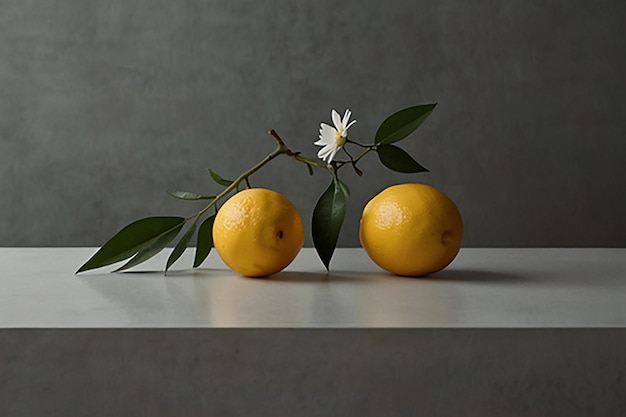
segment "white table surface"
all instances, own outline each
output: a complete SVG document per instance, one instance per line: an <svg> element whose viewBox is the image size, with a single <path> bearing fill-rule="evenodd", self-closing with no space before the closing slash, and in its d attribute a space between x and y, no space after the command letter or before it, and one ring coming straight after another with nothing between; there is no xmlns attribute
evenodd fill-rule
<svg viewBox="0 0 626 417"><path fill-rule="evenodd" d="M170 249L130 272L110 274L112 267L75 275L75 270L94 253L97 248L0 248L0 328L312 328L537 327L626 327L626 249L462 249L456 260L445 270L428 278L403 278L386 273L371 262L362 249L338 249L333 259L331 274L326 274L313 249L305 248L285 271L266 279L244 278L227 269L213 251L201 269L191 269L193 252L190 248L166 276L161 272Z"/></svg>

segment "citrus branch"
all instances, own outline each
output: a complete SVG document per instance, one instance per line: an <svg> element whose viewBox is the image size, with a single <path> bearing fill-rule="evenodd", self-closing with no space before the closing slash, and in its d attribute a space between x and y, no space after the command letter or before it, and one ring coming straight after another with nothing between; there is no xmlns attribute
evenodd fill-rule
<svg viewBox="0 0 626 417"><path fill-rule="evenodd" d="M253 174L276 157L289 151L284 144L279 143L279 146L271 153L258 163L243 173L238 177L218 195L206 206L200 211L186 219L187 220L199 217L212 207L216 205L218 201L227 195L232 191L238 188L239 184L243 181L246 181Z"/></svg>
<svg viewBox="0 0 626 417"><path fill-rule="evenodd" d="M286 155L298 161L308 165L332 171L335 169L331 165L327 165L314 160L301 156L299 152L295 152L288 148L280 136L272 129L269 133L274 137L278 145L276 149L252 167L240 175L235 180L213 199L203 209L191 216L185 219L185 221L198 218L212 207L216 206L217 202L233 191L237 189L240 184L245 181L249 185L249 177L275 158L280 155Z"/></svg>
<svg viewBox="0 0 626 417"><path fill-rule="evenodd" d="M310 166L330 170L329 165L320 162L306 157L301 156L300 152L295 152L290 150L274 129L269 131L269 134L273 136L279 145L285 148L285 154L290 157L298 161L306 164Z"/></svg>

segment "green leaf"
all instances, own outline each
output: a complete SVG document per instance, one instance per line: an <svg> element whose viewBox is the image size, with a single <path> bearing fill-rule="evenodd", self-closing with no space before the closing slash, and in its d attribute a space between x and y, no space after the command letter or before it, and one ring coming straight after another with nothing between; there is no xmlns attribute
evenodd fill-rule
<svg viewBox="0 0 626 417"><path fill-rule="evenodd" d="M182 237L172 251L167 261L165 271L166 273L172 265L180 258L184 252L196 229L197 224L195 221L192 225Z"/></svg>
<svg viewBox="0 0 626 417"><path fill-rule="evenodd" d="M209 254L213 245L212 229L215 218L215 215L213 215L204 220L200 227L198 231L197 242L195 257L193 267L196 268L202 264Z"/></svg>
<svg viewBox="0 0 626 417"><path fill-rule="evenodd" d="M349 191L348 186L335 177L333 181L319 199L313 211L312 226L312 235L315 248L322 262L325 266L327 270L330 270L329 265L336 247L340 231L345 217Z"/></svg>
<svg viewBox="0 0 626 417"><path fill-rule="evenodd" d="M132 258L125 264L113 272L118 272L123 271L144 262L157 254L167 246L177 235L182 228L184 223L181 224L167 231L161 235L155 240L143 248Z"/></svg>
<svg viewBox="0 0 626 417"><path fill-rule="evenodd" d="M404 150L394 145L382 145L377 148L378 156L383 165L394 171L404 173L408 173L427 172L428 170L416 161Z"/></svg>
<svg viewBox="0 0 626 417"><path fill-rule="evenodd" d="M162 236L177 227L181 227L186 220L181 217L149 217L133 222L125 227L109 240L83 265L79 269L76 273L98 268L112 264L129 258L144 248L152 244Z"/></svg>
<svg viewBox="0 0 626 417"><path fill-rule="evenodd" d="M311 165L307 163L306 165L308 169L309 175L314 175L314 171Z"/></svg>
<svg viewBox="0 0 626 417"><path fill-rule="evenodd" d="M212 169L208 168L208 170L211 176L215 182L223 186L229 186L234 182L223 178L214 171Z"/></svg>
<svg viewBox="0 0 626 417"><path fill-rule="evenodd" d="M434 109L437 103L421 105L404 109L397 112L385 119L378 129L375 136L375 143L381 145L393 143L402 140L419 127L428 117Z"/></svg>
<svg viewBox="0 0 626 417"><path fill-rule="evenodd" d="M216 197L214 196L206 196L192 192L184 191L168 191L168 194L175 198L185 200L202 200L213 199Z"/></svg>

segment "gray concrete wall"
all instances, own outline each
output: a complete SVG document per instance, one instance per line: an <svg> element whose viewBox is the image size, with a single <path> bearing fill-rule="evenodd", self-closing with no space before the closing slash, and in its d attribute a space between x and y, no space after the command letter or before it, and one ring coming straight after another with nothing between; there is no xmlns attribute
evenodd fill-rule
<svg viewBox="0 0 626 417"><path fill-rule="evenodd" d="M228 177L235 176L275 148L266 131L274 127L293 148L313 156L319 122L328 121L330 108L351 108L358 122L351 132L354 139L369 141L382 118L405 106L436 101L440 105L413 138L402 144L432 173L415 175L394 174L380 167L375 157L362 161L363 179L346 170L344 177L353 193L347 220L339 244L343 246L358 246L358 219L364 203L385 186L399 182L419 181L433 184L451 196L461 208L466 224L466 246L626 246L626 181L622 166L626 160L626 5L621 0L581 1L330 1L205 1L89 0L21 1L0 0L0 246L97 246L130 221L149 215L187 215L199 207L171 199L164 190L183 189L208 193L216 189L204 169L209 166ZM314 203L329 179L322 171L310 179L304 167L280 159L253 178L253 185L269 186L286 194L301 210L307 227Z"/></svg>

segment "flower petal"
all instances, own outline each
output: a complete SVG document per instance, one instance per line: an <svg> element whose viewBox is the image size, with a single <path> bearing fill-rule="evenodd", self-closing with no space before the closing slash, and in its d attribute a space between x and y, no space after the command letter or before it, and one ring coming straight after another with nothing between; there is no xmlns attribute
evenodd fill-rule
<svg viewBox="0 0 626 417"><path fill-rule="evenodd" d="M318 153L317 156L323 160L324 160L330 155L332 154L334 147L330 145L328 145L321 149Z"/></svg>
<svg viewBox="0 0 626 417"><path fill-rule="evenodd" d="M334 138L333 140L329 140L328 138L319 136L321 137L320 138L318 141L314 142L314 145L321 146L335 145L334 144Z"/></svg>
<svg viewBox="0 0 626 417"><path fill-rule="evenodd" d="M332 150L328 158L328 161L326 162L330 163L334 158L340 147L336 147L336 148Z"/></svg>
<svg viewBox="0 0 626 417"><path fill-rule="evenodd" d="M356 124L356 120L352 120L344 129L344 133L346 133L349 127L351 127L355 122Z"/></svg>
<svg viewBox="0 0 626 417"><path fill-rule="evenodd" d="M337 131L332 127L326 124L321 123L321 125L319 138L329 143L334 143L335 136Z"/></svg>
<svg viewBox="0 0 626 417"><path fill-rule="evenodd" d="M340 115L338 113L334 108L331 113L334 126L335 126L336 130L340 130L342 128L341 119Z"/></svg>
<svg viewBox="0 0 626 417"><path fill-rule="evenodd" d="M346 126L348 122L351 115L351 111L348 109L346 109L342 122L342 126L344 127L344 130L348 128Z"/></svg>

